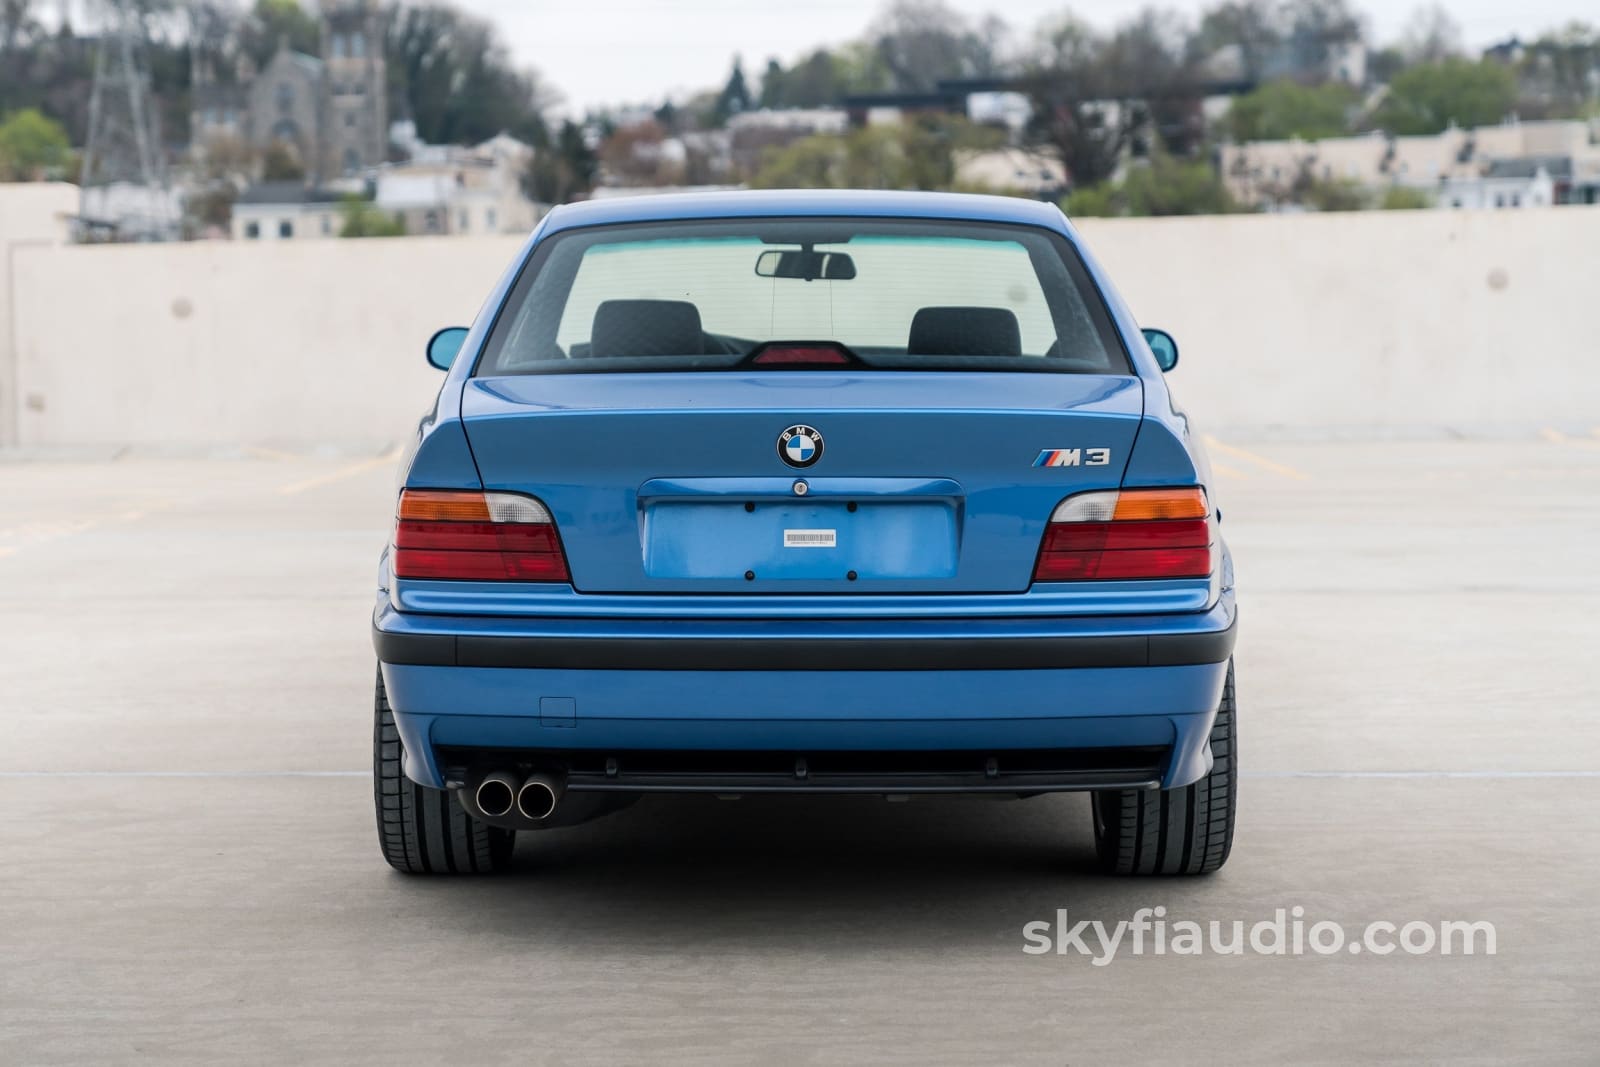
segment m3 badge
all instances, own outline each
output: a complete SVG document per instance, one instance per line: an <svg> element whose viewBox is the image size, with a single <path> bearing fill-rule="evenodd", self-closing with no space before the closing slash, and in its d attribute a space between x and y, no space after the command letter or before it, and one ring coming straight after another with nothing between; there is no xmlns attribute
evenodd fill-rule
<svg viewBox="0 0 1600 1067"><path fill-rule="evenodd" d="M1041 450L1032 467L1058 467L1103 466L1109 465L1111 453L1110 448L1091 447L1087 448L1052 449Z"/></svg>

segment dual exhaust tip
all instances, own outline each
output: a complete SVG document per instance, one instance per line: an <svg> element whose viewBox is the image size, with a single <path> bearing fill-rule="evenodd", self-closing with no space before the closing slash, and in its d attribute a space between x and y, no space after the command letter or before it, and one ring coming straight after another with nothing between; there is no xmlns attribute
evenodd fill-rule
<svg viewBox="0 0 1600 1067"><path fill-rule="evenodd" d="M507 816L514 811L523 817L535 821L543 820L553 812L565 789L564 778L537 773L521 778L505 772L496 772L485 777L474 794L475 803L484 815L495 818Z"/></svg>

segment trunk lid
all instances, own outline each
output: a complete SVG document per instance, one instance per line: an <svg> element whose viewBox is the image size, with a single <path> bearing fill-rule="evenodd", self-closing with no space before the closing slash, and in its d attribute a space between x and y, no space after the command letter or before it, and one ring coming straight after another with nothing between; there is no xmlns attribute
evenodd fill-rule
<svg viewBox="0 0 1600 1067"><path fill-rule="evenodd" d="M556 519L576 590L582 592L738 593L1013 592L1027 589L1044 528L1054 506L1068 493L1119 486L1142 414L1142 385L1136 377L1030 373L792 371L763 373L549 374L469 379L461 403L466 430L485 488L528 493L544 501ZM780 437L798 425L817 431L821 452L807 439L786 450L805 467L785 463Z"/></svg>

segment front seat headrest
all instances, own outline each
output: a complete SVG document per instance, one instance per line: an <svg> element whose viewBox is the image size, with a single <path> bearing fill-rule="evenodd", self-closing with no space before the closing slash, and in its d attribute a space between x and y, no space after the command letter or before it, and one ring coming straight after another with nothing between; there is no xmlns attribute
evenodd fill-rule
<svg viewBox="0 0 1600 1067"><path fill-rule="evenodd" d="M1016 315L1007 309L986 307L926 307L917 311L912 322L907 348L907 355L954 356L1021 356L1020 329Z"/></svg>
<svg viewBox="0 0 1600 1067"><path fill-rule="evenodd" d="M603 301L597 308L592 328L589 357L597 358L643 356L700 355L705 350L700 315L695 304L683 301L631 299Z"/></svg>

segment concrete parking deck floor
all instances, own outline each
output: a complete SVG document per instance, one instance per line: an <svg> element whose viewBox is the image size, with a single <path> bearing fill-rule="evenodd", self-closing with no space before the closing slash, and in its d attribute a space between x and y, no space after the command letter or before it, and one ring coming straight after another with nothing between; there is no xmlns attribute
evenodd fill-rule
<svg viewBox="0 0 1600 1067"><path fill-rule="evenodd" d="M521 841L516 875L481 881L412 880L390 872L377 854L368 780L372 659L367 630L375 556L392 508L390 462L304 459L0 463L0 1063L302 1061L1062 1062L1410 1058L1592 1062L1600 1030L1600 667L1600 438L1523 442L1216 446L1224 524L1238 559L1242 614L1238 660L1244 781L1234 859L1215 878L1179 881L1119 881L1093 873L1088 804L1080 795L1019 802L650 799L611 819ZM1081 955L1025 955L1022 925L1056 914L1114 922L1159 904L1175 919L1255 921L1296 906L1354 931L1372 920L1488 920L1497 926L1497 956L1120 956L1103 968Z"/></svg>

